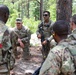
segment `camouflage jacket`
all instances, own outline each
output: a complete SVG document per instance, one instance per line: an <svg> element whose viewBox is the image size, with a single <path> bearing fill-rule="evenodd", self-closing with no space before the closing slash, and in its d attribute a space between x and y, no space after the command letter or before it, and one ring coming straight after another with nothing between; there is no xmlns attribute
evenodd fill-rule
<svg viewBox="0 0 76 75"><path fill-rule="evenodd" d="M72 40L76 40L76 27L69 36L68 38Z"/></svg>
<svg viewBox="0 0 76 75"><path fill-rule="evenodd" d="M52 49L50 51L47 58L46 59L41 68L39 75L76 75L74 74L75 68L74 67L73 58L69 51L66 47L61 44L67 41L63 40L60 42L59 43L59 44Z"/></svg>
<svg viewBox="0 0 76 75"><path fill-rule="evenodd" d="M40 22L42 23L38 25L38 29L36 33L38 34L36 35L40 34L40 27L42 27L42 29L45 39L49 38L51 35L52 26L53 22L51 21L47 22L49 23Z"/></svg>
<svg viewBox="0 0 76 75"><path fill-rule="evenodd" d="M0 21L0 68L3 68L3 66L1 66L1 64L4 65L2 64L8 63L8 59L10 59L6 56L8 56L8 51L10 51L11 44L10 40L10 36L8 28L2 21ZM4 72L5 72L5 68L4 67ZM1 69L0 70L1 73ZM2 69L2 71L3 71L3 70Z"/></svg>
<svg viewBox="0 0 76 75"><path fill-rule="evenodd" d="M25 45L29 44L31 36L30 30L27 28L23 26L22 25L22 29L20 30L18 30L15 26L14 30L14 34L15 34L15 32L17 37L21 39L21 40ZM15 36L12 37L14 40ZM17 40L16 41L18 44Z"/></svg>

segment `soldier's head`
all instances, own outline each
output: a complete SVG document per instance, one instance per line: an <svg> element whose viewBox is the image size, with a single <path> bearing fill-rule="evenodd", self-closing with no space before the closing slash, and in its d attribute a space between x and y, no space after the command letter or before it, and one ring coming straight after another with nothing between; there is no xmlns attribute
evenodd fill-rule
<svg viewBox="0 0 76 75"><path fill-rule="evenodd" d="M1 20L5 23L6 23L9 17L9 8L5 5L0 5L0 20Z"/></svg>
<svg viewBox="0 0 76 75"><path fill-rule="evenodd" d="M58 20L60 21L56 21L53 26L53 32L52 33L55 40L57 42L61 41L62 39L66 39L68 34L69 34L69 28L70 30L69 23L69 22L62 20Z"/></svg>
<svg viewBox="0 0 76 75"><path fill-rule="evenodd" d="M72 29L73 31L76 27L76 14L75 14L71 17L70 22L71 31Z"/></svg>
<svg viewBox="0 0 76 75"><path fill-rule="evenodd" d="M49 20L50 16L50 12L49 11L45 11L44 10L43 15L44 20Z"/></svg>
<svg viewBox="0 0 76 75"><path fill-rule="evenodd" d="M16 21L16 27L19 29L23 28L22 27L22 19L21 18L17 18Z"/></svg>

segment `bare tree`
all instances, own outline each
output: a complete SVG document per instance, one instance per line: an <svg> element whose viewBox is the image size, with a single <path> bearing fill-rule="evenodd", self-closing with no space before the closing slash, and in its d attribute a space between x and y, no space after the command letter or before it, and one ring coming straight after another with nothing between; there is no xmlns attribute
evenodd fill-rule
<svg viewBox="0 0 76 75"><path fill-rule="evenodd" d="M70 18L72 14L72 0L57 0L57 20L65 20L70 21Z"/></svg>

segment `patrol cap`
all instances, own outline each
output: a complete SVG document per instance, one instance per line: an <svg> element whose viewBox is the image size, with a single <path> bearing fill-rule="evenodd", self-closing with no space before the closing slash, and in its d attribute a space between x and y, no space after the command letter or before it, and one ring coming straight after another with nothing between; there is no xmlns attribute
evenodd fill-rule
<svg viewBox="0 0 76 75"><path fill-rule="evenodd" d="M56 21L53 25L53 30L56 34L61 35L65 35L69 34L70 27L69 22L68 22L64 20L60 20Z"/></svg>
<svg viewBox="0 0 76 75"><path fill-rule="evenodd" d="M22 19L21 18L17 18L16 21L16 23L22 23Z"/></svg>

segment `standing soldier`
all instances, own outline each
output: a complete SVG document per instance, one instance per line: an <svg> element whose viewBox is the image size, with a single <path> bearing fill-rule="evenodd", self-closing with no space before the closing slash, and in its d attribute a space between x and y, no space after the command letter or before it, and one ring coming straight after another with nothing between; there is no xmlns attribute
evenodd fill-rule
<svg viewBox="0 0 76 75"><path fill-rule="evenodd" d="M10 35L9 34L8 27L4 24L7 22L9 15L9 11L8 7L4 5L0 5L0 75L10 75L10 65L9 67L10 55L9 57L10 53L9 53L11 49Z"/></svg>
<svg viewBox="0 0 76 75"><path fill-rule="evenodd" d="M20 46L23 50L23 58L25 59L29 59L30 54L29 49L30 39L31 33L30 35L30 30L22 25L22 19L21 18L17 18L16 21L16 26L13 31L11 37L12 35L12 41L14 52L16 58L17 56L17 46Z"/></svg>
<svg viewBox="0 0 76 75"><path fill-rule="evenodd" d="M50 49L50 39L47 39L51 36L52 26L53 23L50 19L50 12L48 11L44 11L43 14L44 21L42 22L41 23L38 27L37 34L37 36L40 40L41 38L42 49L42 53L44 61L47 56Z"/></svg>
<svg viewBox="0 0 76 75"><path fill-rule="evenodd" d="M66 39L69 33L69 28L70 30L69 25L69 23L63 20L60 20L56 22L55 23L53 26L53 34L52 32L53 36L53 37L58 44L53 48L51 49L48 55L41 68L40 71L39 75L76 75L74 72L75 72L75 66L74 68L73 58L69 49L71 48L72 49L74 47L75 50L76 47L74 46L73 46L70 45L70 42L72 45L73 41L68 41L68 39Z"/></svg>

